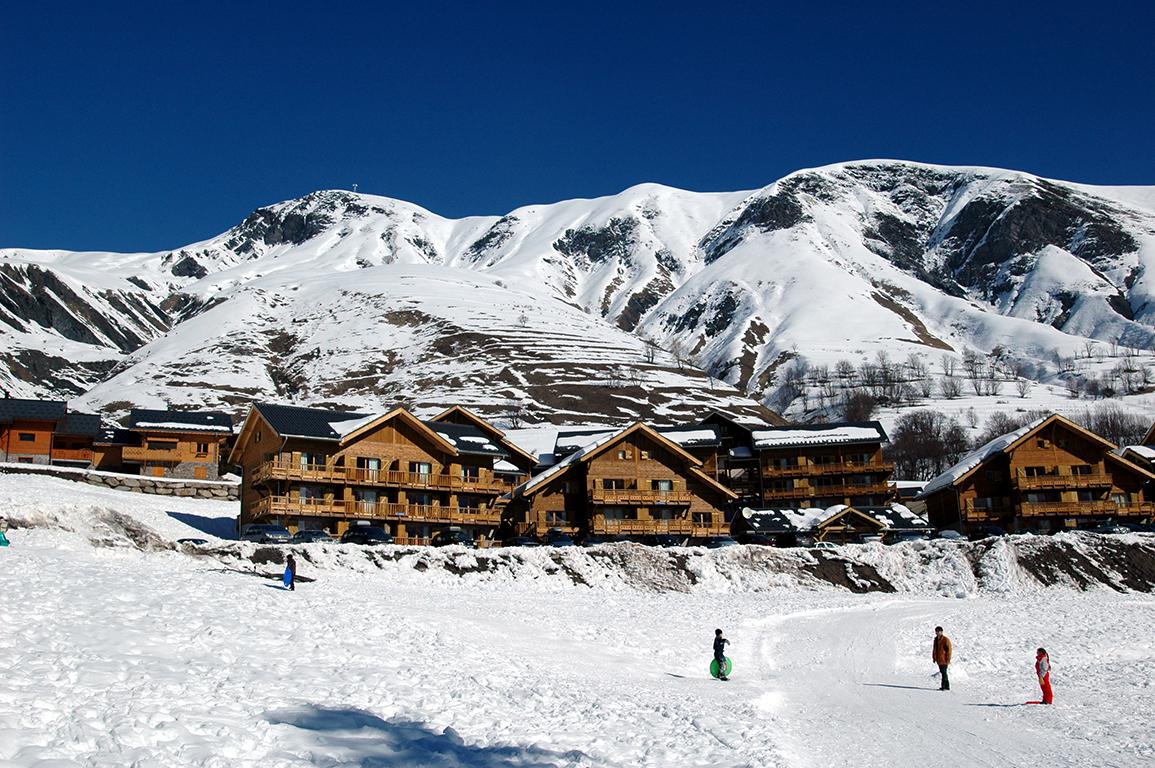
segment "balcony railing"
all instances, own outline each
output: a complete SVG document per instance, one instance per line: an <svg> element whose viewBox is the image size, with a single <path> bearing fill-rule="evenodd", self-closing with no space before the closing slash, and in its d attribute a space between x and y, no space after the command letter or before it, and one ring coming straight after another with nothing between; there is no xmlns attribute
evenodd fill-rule
<svg viewBox="0 0 1155 768"><path fill-rule="evenodd" d="M66 461L91 462L93 458L93 453L91 449L62 449L52 448L50 456L51 460L56 461Z"/></svg>
<svg viewBox="0 0 1155 768"><path fill-rule="evenodd" d="M177 463L181 461L182 453L176 449L152 449L142 446L124 446L122 450L122 459L130 461L153 462L170 462Z"/></svg>
<svg viewBox="0 0 1155 768"><path fill-rule="evenodd" d="M776 467L772 465L763 466L762 471L764 477L792 477L813 476L837 474L874 473L892 474L894 470L894 463L881 461L868 463L854 462L840 462L825 464L812 464L784 467Z"/></svg>
<svg viewBox="0 0 1155 768"><path fill-rule="evenodd" d="M1025 517L1052 516L1074 516L1095 515L1118 516L1146 516L1155 512L1155 503L1143 502L1119 503L1112 501L1091 501L1050 502L1038 503L1023 502L1019 504L1019 514Z"/></svg>
<svg viewBox="0 0 1155 768"><path fill-rule="evenodd" d="M1080 489L1100 487L1109 487L1113 485L1112 476L1104 472L1094 472L1087 474L1078 474L1062 475L1058 474L1038 475L1028 475L1021 469L1016 471L1014 482L1017 487L1022 490L1057 489Z"/></svg>
<svg viewBox="0 0 1155 768"><path fill-rule="evenodd" d="M666 519L608 519L596 516L591 522L590 529L593 534L627 535L639 535L666 534L692 536L705 536L720 535L723 531L722 514L717 514L713 516L718 522L704 523L696 522L688 518Z"/></svg>
<svg viewBox="0 0 1155 768"><path fill-rule="evenodd" d="M510 483L502 481L443 474L422 473L392 470L378 470L358 467L331 466L320 464L301 464L281 459L277 459L259 464L252 472L253 483L271 479L338 484L431 489L463 492L503 494L515 487Z"/></svg>
<svg viewBox="0 0 1155 768"><path fill-rule="evenodd" d="M765 500L779 500L809 498L815 495L815 489L808 487L798 487L790 489L763 489L763 496Z"/></svg>
<svg viewBox="0 0 1155 768"><path fill-rule="evenodd" d="M261 499L255 506L253 514L257 516L271 515L320 516L384 520L401 522L496 525L501 522L501 510L470 507L409 504L300 498L281 496L272 496Z"/></svg>
<svg viewBox="0 0 1155 768"><path fill-rule="evenodd" d="M590 500L596 504L647 505L686 505L690 503L693 495L684 490L626 489L613 489L595 488L590 490Z"/></svg>

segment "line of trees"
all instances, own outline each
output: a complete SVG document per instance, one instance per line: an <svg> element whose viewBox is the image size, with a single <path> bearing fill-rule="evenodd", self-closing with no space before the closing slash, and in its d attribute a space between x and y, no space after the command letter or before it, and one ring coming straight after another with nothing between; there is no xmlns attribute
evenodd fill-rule
<svg viewBox="0 0 1155 768"><path fill-rule="evenodd" d="M928 481L960 461L966 454L1003 435L1021 428L1041 417L1050 416L1050 411L1027 411L1010 414L997 411L988 417L982 432L972 440L968 439L966 427L954 417L930 409L907 412L898 418L891 432L886 456L895 463L896 478ZM1079 425L1119 446L1140 444L1150 425L1142 416L1124 410L1115 404L1105 404L1074 414L1063 414Z"/></svg>

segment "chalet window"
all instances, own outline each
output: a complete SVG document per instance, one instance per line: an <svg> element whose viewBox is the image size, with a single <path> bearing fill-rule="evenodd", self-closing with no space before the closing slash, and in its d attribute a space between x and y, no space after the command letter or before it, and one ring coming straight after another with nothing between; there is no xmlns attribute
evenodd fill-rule
<svg viewBox="0 0 1155 768"><path fill-rule="evenodd" d="M1091 466L1092 465L1085 464L1081 465L1074 465L1071 467L1073 475L1089 475L1093 474L1093 470Z"/></svg>
<svg viewBox="0 0 1155 768"><path fill-rule="evenodd" d="M568 480L563 482L558 485L558 492L562 494L567 494L571 493L571 486Z"/></svg>
<svg viewBox="0 0 1155 768"><path fill-rule="evenodd" d="M1041 477L1047 475L1046 467L1040 466L1029 466L1025 468L1025 476L1030 477Z"/></svg>
<svg viewBox="0 0 1155 768"><path fill-rule="evenodd" d="M323 453L302 451L300 455L300 465L302 469L307 469L319 466L322 467L326 464L327 457Z"/></svg>
<svg viewBox="0 0 1155 768"><path fill-rule="evenodd" d="M632 520L637 519L637 509L630 507L605 507L603 514L604 518L608 520Z"/></svg>
<svg viewBox="0 0 1155 768"><path fill-rule="evenodd" d="M27 433L21 432L18 437L19 441L24 442L35 442L37 436L33 433Z"/></svg>
<svg viewBox="0 0 1155 768"><path fill-rule="evenodd" d="M1126 492L1120 492L1118 493L1114 493L1111 498L1113 503L1117 506L1128 506L1130 503L1130 494Z"/></svg>
<svg viewBox="0 0 1155 768"><path fill-rule="evenodd" d="M632 451L623 449L624 450L619 450L617 456L619 460L626 460L632 458Z"/></svg>
<svg viewBox="0 0 1155 768"><path fill-rule="evenodd" d="M990 497L976 497L973 505L975 509L988 510L993 509L993 499Z"/></svg>
<svg viewBox="0 0 1155 768"><path fill-rule="evenodd" d="M476 481L479 479L480 474L478 466L473 466L463 465L461 468L461 475L462 479Z"/></svg>
<svg viewBox="0 0 1155 768"><path fill-rule="evenodd" d="M146 444L148 450L175 451L178 445L176 441L164 440L148 440Z"/></svg>
<svg viewBox="0 0 1155 768"><path fill-rule="evenodd" d="M376 504L379 499L378 491L371 489L356 489L353 491L354 499L359 502L369 504Z"/></svg>
<svg viewBox="0 0 1155 768"><path fill-rule="evenodd" d="M1077 500L1081 502L1090 502L1096 500L1096 495L1095 491L1087 489L1077 490Z"/></svg>
<svg viewBox="0 0 1155 768"><path fill-rule="evenodd" d="M775 457L770 459L768 466L779 469L790 469L788 468L798 467L796 458L792 457Z"/></svg>
<svg viewBox="0 0 1155 768"><path fill-rule="evenodd" d="M568 525L568 519L566 511L546 511L545 516L547 526L564 526Z"/></svg>
<svg viewBox="0 0 1155 768"><path fill-rule="evenodd" d="M207 455L209 451L209 444L206 442L197 442L196 448L198 455Z"/></svg>
<svg viewBox="0 0 1155 768"><path fill-rule="evenodd" d="M259 443L262 439L262 434L260 430L257 430L255 436L255 441Z"/></svg>
<svg viewBox="0 0 1155 768"><path fill-rule="evenodd" d="M652 458L651 451L647 450L640 450L640 458L644 460L648 460Z"/></svg>
<svg viewBox="0 0 1155 768"><path fill-rule="evenodd" d="M673 491L673 479L656 479L651 481L651 488L652 490L668 492Z"/></svg>
<svg viewBox="0 0 1155 768"><path fill-rule="evenodd" d="M998 482L1001 478L1001 472L998 470L985 470L985 479L989 482Z"/></svg>
<svg viewBox="0 0 1155 768"><path fill-rule="evenodd" d="M433 504L433 498L431 493L425 492L409 492L407 495L408 503L412 505L418 505L427 506Z"/></svg>
<svg viewBox="0 0 1155 768"><path fill-rule="evenodd" d="M1035 441L1038 448L1050 448L1050 441L1046 439L1040 438Z"/></svg>
<svg viewBox="0 0 1155 768"><path fill-rule="evenodd" d="M602 478L602 488L606 490L625 490L625 480L620 478Z"/></svg>
<svg viewBox="0 0 1155 768"><path fill-rule="evenodd" d="M457 498L457 505L467 511L476 511L483 505L483 497L478 495L464 494L459 494Z"/></svg>
<svg viewBox="0 0 1155 768"><path fill-rule="evenodd" d="M308 485L301 485L299 488L299 497L303 500L318 500L323 499L324 495L323 489L318 486Z"/></svg>
<svg viewBox="0 0 1155 768"><path fill-rule="evenodd" d="M428 462L409 462L409 472L420 475L428 475L432 474L432 465Z"/></svg>
<svg viewBox="0 0 1155 768"><path fill-rule="evenodd" d="M381 468L381 461L379 458L365 457L357 457L356 462L357 467L368 480L376 480Z"/></svg>

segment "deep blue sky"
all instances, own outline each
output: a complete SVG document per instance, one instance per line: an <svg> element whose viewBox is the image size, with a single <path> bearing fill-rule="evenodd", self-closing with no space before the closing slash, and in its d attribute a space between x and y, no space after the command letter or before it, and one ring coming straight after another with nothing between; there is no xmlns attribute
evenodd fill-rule
<svg viewBox="0 0 1155 768"><path fill-rule="evenodd" d="M872 157L1007 167L1088 183L1155 184L1155 2L844 3L754 2L575 3L556 11L547 3L256 3L155 3L9 3L0 22L0 246L107 250L162 250L219 234L258 206L336 186L401 198L447 216L503 213L519 205L610 194L646 180L705 191L758 188L797 168Z"/></svg>

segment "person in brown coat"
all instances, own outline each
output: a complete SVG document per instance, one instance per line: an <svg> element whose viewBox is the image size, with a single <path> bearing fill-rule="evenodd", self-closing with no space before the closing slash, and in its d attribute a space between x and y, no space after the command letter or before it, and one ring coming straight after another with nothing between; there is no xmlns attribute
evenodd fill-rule
<svg viewBox="0 0 1155 768"><path fill-rule="evenodd" d="M948 667L951 661L952 653L952 644L949 638L943 634L942 626L936 626L935 631L935 637L932 649L932 658L939 668L941 680L940 690L949 691L950 687L948 673Z"/></svg>

